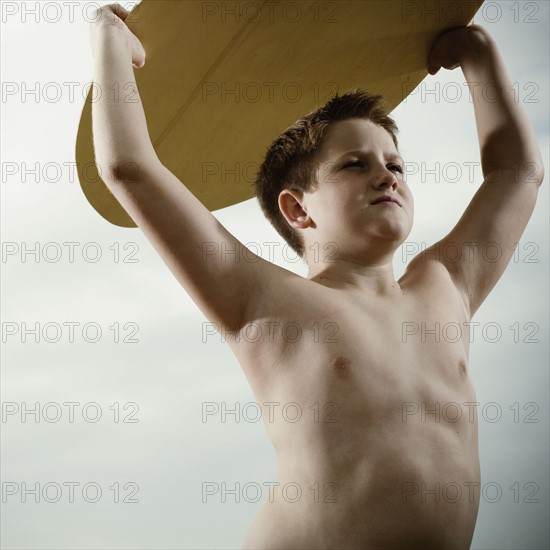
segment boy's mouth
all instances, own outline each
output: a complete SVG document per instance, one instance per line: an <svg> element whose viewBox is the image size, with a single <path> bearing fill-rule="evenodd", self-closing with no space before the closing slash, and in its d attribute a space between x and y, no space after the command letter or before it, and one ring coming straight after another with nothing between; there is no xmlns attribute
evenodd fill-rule
<svg viewBox="0 0 550 550"><path fill-rule="evenodd" d="M384 195L380 197L371 202L371 205L388 202L391 203L395 204L401 207L401 202L400 204L399 200L392 196L388 195Z"/></svg>

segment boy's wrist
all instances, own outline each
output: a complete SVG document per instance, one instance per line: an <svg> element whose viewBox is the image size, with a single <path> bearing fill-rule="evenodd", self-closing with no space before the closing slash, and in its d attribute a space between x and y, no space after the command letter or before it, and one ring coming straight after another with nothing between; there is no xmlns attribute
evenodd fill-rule
<svg viewBox="0 0 550 550"><path fill-rule="evenodd" d="M456 42L456 48L454 54L460 66L482 63L488 60L493 54L495 47L495 43L487 30L482 27L475 25L471 25L460 30L462 35Z"/></svg>
<svg viewBox="0 0 550 550"><path fill-rule="evenodd" d="M124 28L123 24L118 23L114 20L104 19L96 23L94 23L91 29L91 40L92 52L96 51L103 44L115 42L119 42L122 48L127 51L131 59L131 52L132 50L127 30Z"/></svg>

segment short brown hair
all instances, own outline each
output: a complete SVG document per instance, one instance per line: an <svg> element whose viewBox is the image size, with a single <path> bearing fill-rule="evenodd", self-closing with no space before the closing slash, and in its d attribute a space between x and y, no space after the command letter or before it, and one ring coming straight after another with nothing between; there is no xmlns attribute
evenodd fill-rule
<svg viewBox="0 0 550 550"><path fill-rule="evenodd" d="M289 225L279 208L278 197L283 188L297 191L310 192L316 188L315 167L313 157L320 147L326 129L335 122L355 118L367 119L384 128L390 134L397 149L398 143L396 135L398 131L396 123L389 115L383 97L360 89L356 89L340 96L337 93L323 105L299 119L276 138L267 150L265 157L259 169L254 183L256 196L265 216L291 248L304 260L305 250L302 236Z"/></svg>

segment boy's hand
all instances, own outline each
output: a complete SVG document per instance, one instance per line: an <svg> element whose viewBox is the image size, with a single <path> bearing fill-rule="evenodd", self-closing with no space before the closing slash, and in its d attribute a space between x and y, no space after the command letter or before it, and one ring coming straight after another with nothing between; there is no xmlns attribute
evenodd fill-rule
<svg viewBox="0 0 550 550"><path fill-rule="evenodd" d="M140 41L124 22L130 12L126 10L118 4L109 4L95 10L93 19L95 20L90 25L90 43L93 55L98 45L104 38L104 30L118 29L126 39L126 43L131 53L133 66L137 68L142 68L145 63L146 53L144 48Z"/></svg>
<svg viewBox="0 0 550 550"><path fill-rule="evenodd" d="M462 27L446 30L437 37L432 47L428 57L428 71L430 75L435 75L441 67L451 70L469 61L481 61L485 53L491 46L493 41L488 32L481 26L471 24L465 27Z"/></svg>

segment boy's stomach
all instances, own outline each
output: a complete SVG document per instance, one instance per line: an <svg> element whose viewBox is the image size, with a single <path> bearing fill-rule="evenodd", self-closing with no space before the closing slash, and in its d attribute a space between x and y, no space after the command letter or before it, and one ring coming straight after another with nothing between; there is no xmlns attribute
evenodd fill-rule
<svg viewBox="0 0 550 550"><path fill-rule="evenodd" d="M328 440L320 436L317 445L314 439L277 449L277 478L250 528L243 545L244 549L337 548L378 549L382 548L463 549L470 547L479 506L480 480L476 427L472 425L470 433L458 434L446 425L398 426L390 422L379 430L372 430L360 437L355 429L349 430L349 440L343 432L332 438L332 443L340 446L327 448Z"/></svg>

